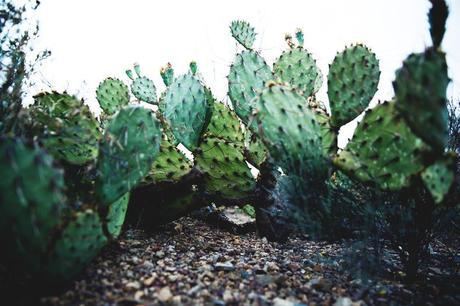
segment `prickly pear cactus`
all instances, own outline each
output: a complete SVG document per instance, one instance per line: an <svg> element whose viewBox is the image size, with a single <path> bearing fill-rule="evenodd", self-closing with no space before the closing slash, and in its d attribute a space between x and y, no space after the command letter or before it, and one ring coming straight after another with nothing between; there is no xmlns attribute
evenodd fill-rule
<svg viewBox="0 0 460 306"><path fill-rule="evenodd" d="M299 89L304 97L309 97L314 94L320 89L322 82L322 74L316 64L316 61L313 57L307 50L303 49L303 33L300 31L296 32L300 39L298 48L291 44L291 48L287 51L284 51L274 64L273 70L275 74L281 80L288 83L293 87Z"/></svg>
<svg viewBox="0 0 460 306"><path fill-rule="evenodd" d="M385 102L372 109L367 111L365 116L356 129L353 138L334 160L334 164L345 173L362 181L375 184L382 189L397 190L410 185L411 177L417 174L424 169L423 158L423 153L429 150L428 146L419 138L415 136L407 125L404 119L397 110L394 102Z"/></svg>
<svg viewBox="0 0 460 306"><path fill-rule="evenodd" d="M161 128L159 122L150 110L140 107L128 107L121 110L110 122L105 133L100 145L100 150L97 168L99 173L97 181L98 191L102 205L107 205L115 201L138 184L148 173L153 162L159 151L161 139Z"/></svg>
<svg viewBox="0 0 460 306"><path fill-rule="evenodd" d="M168 88L163 102L163 114L170 126L175 138L190 150L194 150L198 144L202 133L206 127L206 123L210 113L210 105L203 85L198 78L191 73L178 77Z"/></svg>
<svg viewBox="0 0 460 306"><path fill-rule="evenodd" d="M232 36L243 46L248 50L252 49L253 44L255 40L256 35L255 30L248 22L240 20L236 20L231 22L230 28Z"/></svg>
<svg viewBox="0 0 460 306"><path fill-rule="evenodd" d="M167 63L167 65L166 66L161 68L160 73L160 74L165 85L166 86L168 87L173 83L174 79L174 70L172 67L171 63Z"/></svg>
<svg viewBox="0 0 460 306"><path fill-rule="evenodd" d="M30 108L30 113L34 122L35 126L40 126L40 139L44 146L55 158L64 160L72 164L81 165L93 160L97 157L98 149L98 142L101 137L99 124L87 106L83 102L72 96L55 92L49 93L42 93L34 97L35 102Z"/></svg>
<svg viewBox="0 0 460 306"><path fill-rule="evenodd" d="M152 104L157 104L156 88L152 80L144 76L141 76L140 70L140 66L138 64L134 64L134 70L137 77L134 76L132 70L126 70L126 73L133 82L131 85L131 91L136 98L141 101Z"/></svg>
<svg viewBox="0 0 460 306"><path fill-rule="evenodd" d="M214 108L210 122L205 133L206 135L210 135L233 142L240 143L244 142L244 136L243 136L239 120L235 113L222 103L216 102L212 104Z"/></svg>
<svg viewBox="0 0 460 306"><path fill-rule="evenodd" d="M245 160L243 154L244 147L242 143L237 143L211 136L207 136L202 141L199 148L195 152L195 166L204 173L204 190L208 193L214 194L227 199L239 199L247 196L255 189L255 181Z"/></svg>
<svg viewBox="0 0 460 306"><path fill-rule="evenodd" d="M443 52L429 48L423 53L410 55L404 62L402 67L396 73L396 81L393 83L397 100L396 106L404 117L414 133L427 143L431 145L437 152L442 152L447 144L448 136L447 124L448 118L446 91L448 85L450 81L448 76L445 55Z"/></svg>
<svg viewBox="0 0 460 306"><path fill-rule="evenodd" d="M80 212L76 212L69 222L62 231L58 239L53 246L51 254L49 256L48 264L46 268L47 274L51 275L53 278L67 280L75 276L95 257L106 243L107 239L104 235L102 228L102 223L97 213L90 209Z"/></svg>
<svg viewBox="0 0 460 306"><path fill-rule="evenodd" d="M274 78L272 73L269 67L266 63L264 59L255 52L246 50L238 54L237 54L233 63L230 68L230 71L228 77L229 93L228 93L236 113L246 125L247 124L254 106L253 103L253 99L264 86L266 82Z"/></svg>
<svg viewBox="0 0 460 306"><path fill-rule="evenodd" d="M145 177L144 182L145 184L158 183L168 181L172 181L177 182L191 170L193 166L192 162L181 152L165 134L163 134L163 138L160 147L160 151L151 168L149 174Z"/></svg>
<svg viewBox="0 0 460 306"><path fill-rule="evenodd" d="M130 100L128 87L124 83L118 79L112 78L107 78L99 84L96 93L97 99L102 109L106 115L111 116L123 107L127 105Z"/></svg>
<svg viewBox="0 0 460 306"><path fill-rule="evenodd" d="M316 177L321 181L327 173L327 163L321 147L320 131L320 127L314 114L305 103L305 99L295 90L287 86L273 83L270 83L256 99L255 124L249 127L259 134L271 155L288 174L296 174L301 177L307 175Z"/></svg>
<svg viewBox="0 0 460 306"><path fill-rule="evenodd" d="M127 210L130 197L130 193L125 193L122 197L111 204L108 208L106 219L107 232L108 232L112 239L116 238L120 235L125 218Z"/></svg>
<svg viewBox="0 0 460 306"><path fill-rule="evenodd" d="M446 154L443 158L439 159L433 164L428 167L421 173L421 177L425 185L430 192L436 204L437 203L441 203L447 194L454 180L455 174L455 164L456 158L455 154Z"/></svg>
<svg viewBox="0 0 460 306"><path fill-rule="evenodd" d="M40 262L41 258L46 252L55 227L59 224L66 210L64 194L64 180L62 171L54 167L52 157L33 144L26 144L18 139L0 138L0 228L2 241L7 241L8 245L3 246L4 250L8 250L19 261L24 261L30 270L36 272L41 268Z"/></svg>
<svg viewBox="0 0 460 306"><path fill-rule="evenodd" d="M331 110L331 125L334 127L339 127L353 120L365 110L377 90L380 74L379 63L374 53L369 50L366 46L360 44L348 47L342 52L337 54L330 66L328 77L328 94Z"/></svg>

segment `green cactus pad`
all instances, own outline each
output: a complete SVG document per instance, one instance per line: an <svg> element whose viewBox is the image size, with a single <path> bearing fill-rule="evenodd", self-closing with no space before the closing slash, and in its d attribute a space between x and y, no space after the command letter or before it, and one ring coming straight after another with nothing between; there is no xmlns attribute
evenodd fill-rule
<svg viewBox="0 0 460 306"><path fill-rule="evenodd" d="M161 130L159 122L150 110L140 107L128 107L121 110L110 122L101 142L97 168L99 173L97 181L99 196L103 204L106 205L115 201L138 184L147 174L153 162L159 151L161 139Z"/></svg>
<svg viewBox="0 0 460 306"><path fill-rule="evenodd" d="M299 94L296 90L284 85L270 84L261 93L256 100L255 122L257 126L251 126L251 129L258 129L257 134L261 137L269 152L271 157L278 162L282 169L288 173L296 174L302 177L307 174L316 176L318 179L322 179L326 174L327 170L327 163L321 147L320 131L320 127L313 112L306 105L304 97Z"/></svg>
<svg viewBox="0 0 460 306"><path fill-rule="evenodd" d="M425 185L430 192L436 204L437 203L441 203L446 195L449 191L452 184L454 180L455 174L455 155L447 155L442 158L437 160L436 162L425 169L421 174L422 179Z"/></svg>
<svg viewBox="0 0 460 306"><path fill-rule="evenodd" d="M429 149L422 140L413 134L403 118L396 109L394 102L384 102L373 109L367 111L365 116L356 129L353 138L334 160L334 164L341 170L363 182L374 183L382 189L397 190L409 186L411 177L424 169L422 153Z"/></svg>
<svg viewBox="0 0 460 306"><path fill-rule="evenodd" d="M410 55L404 62L402 67L396 73L396 81L393 83L397 100L397 108L401 112L414 133L431 146L438 152L442 152L447 144L448 138L447 121L448 123L448 115L446 95L446 89L450 81L448 75L445 54L439 51L432 49L428 49L423 53Z"/></svg>
<svg viewBox="0 0 460 306"><path fill-rule="evenodd" d="M214 108L210 122L205 133L206 135L210 135L233 142L240 143L244 142L244 138L238 118L235 113L224 104L219 102L215 102L213 106Z"/></svg>
<svg viewBox="0 0 460 306"><path fill-rule="evenodd" d="M156 88L152 80L144 76L140 76L140 69L139 65L135 65L135 70L138 77L134 77L131 70L127 70L126 73L133 82L131 85L131 91L136 98L141 101L152 104L157 104Z"/></svg>
<svg viewBox="0 0 460 306"><path fill-rule="evenodd" d="M250 170L243 157L243 144L232 143L226 140L215 137L209 136L204 138L199 147L195 152L195 164L198 169L204 173L204 183L206 192L219 195L224 198L231 199L243 198L253 191L255 187L255 181L251 174Z"/></svg>
<svg viewBox="0 0 460 306"><path fill-rule="evenodd" d="M311 110L313 111L320 126L320 131L323 150L326 156L331 156L337 153L338 147L338 130L330 126L330 118L323 103L312 97L308 99L308 104Z"/></svg>
<svg viewBox="0 0 460 306"><path fill-rule="evenodd" d="M173 83L174 79L174 69L173 69L171 64L169 63L168 62L166 66L161 68L160 73L160 74L165 85L166 86L168 87Z"/></svg>
<svg viewBox="0 0 460 306"><path fill-rule="evenodd" d="M210 105L205 92L205 88L196 77L190 73L179 77L172 83L168 89L164 98L163 105L164 110L163 115L168 122L175 137L181 143L190 150L195 149L198 144L201 135L205 128L206 121L208 120Z"/></svg>
<svg viewBox="0 0 460 306"><path fill-rule="evenodd" d="M230 69L228 77L229 91L229 95L235 111L242 121L247 124L253 108L253 98L257 95L258 91L262 90L266 82L274 78L269 66L266 63L264 59L255 52L251 51L244 51L237 55Z"/></svg>
<svg viewBox="0 0 460 306"><path fill-rule="evenodd" d="M120 234L125 218L129 202L130 197L130 193L125 193L122 197L111 204L109 206L106 218L107 224L107 230L113 239L117 238Z"/></svg>
<svg viewBox="0 0 460 306"><path fill-rule="evenodd" d="M273 68L275 75L279 77L283 82L287 82L293 87L299 89L304 97L308 97L316 93L322 85L322 75L315 61L310 53L301 47L298 47L284 52L283 53L274 64Z"/></svg>
<svg viewBox="0 0 460 306"><path fill-rule="evenodd" d="M253 44L255 40L256 35L254 27L251 27L251 26L248 22L240 20L236 20L231 22L230 28L232 36L243 46L248 50L252 49Z"/></svg>
<svg viewBox="0 0 460 306"><path fill-rule="evenodd" d="M102 109L106 115L111 116L123 107L127 105L130 100L128 87L124 83L118 79L112 78L107 78L99 84L96 93L97 99Z"/></svg>
<svg viewBox="0 0 460 306"><path fill-rule="evenodd" d="M256 134L252 133L249 129L245 133L245 143L246 153L245 157L246 157L248 162L254 166L259 168L262 163L266 160L268 152L265 146Z"/></svg>
<svg viewBox="0 0 460 306"><path fill-rule="evenodd" d="M68 223L56 243L49 257L49 263L46 269L48 274L58 279L68 280L75 276L98 254L102 247L106 244L107 240L103 233L101 221L96 213L91 210L87 210L83 212L77 212L73 220Z"/></svg>
<svg viewBox="0 0 460 306"><path fill-rule="evenodd" d="M151 168L149 174L145 178L143 182L147 184L156 183L167 181L178 181L192 169L193 165L191 161L179 150L165 134L163 134L163 138L160 147L160 151Z"/></svg>
<svg viewBox="0 0 460 306"><path fill-rule="evenodd" d="M30 112L35 124L41 126L41 140L44 146L55 158L64 160L72 164L81 165L93 160L97 157L98 149L98 142L101 137L99 124L87 106L81 101L74 97L67 94L53 93L44 93L34 96L35 102L30 108Z"/></svg>
<svg viewBox="0 0 460 306"><path fill-rule="evenodd" d="M3 250L10 250L12 254L18 255L29 264L28 268L35 270L39 268L39 262L49 243L54 229L59 223L65 211L63 190L64 186L63 172L54 167L52 157L39 148L27 145L18 139L0 138L0 228L2 241L8 241L8 245L3 245Z"/></svg>
<svg viewBox="0 0 460 306"><path fill-rule="evenodd" d="M369 50L366 46L358 44L347 48L336 56L330 66L328 77L328 94L331 110L331 125L334 127L339 127L353 120L366 109L377 90L380 74L379 63L374 53Z"/></svg>
<svg viewBox="0 0 460 306"><path fill-rule="evenodd" d="M430 31L431 36L434 48L438 48L440 46L444 36L446 28L446 22L449 12L448 8L444 0L429 0L432 4L432 8L430 9L428 17L429 17Z"/></svg>

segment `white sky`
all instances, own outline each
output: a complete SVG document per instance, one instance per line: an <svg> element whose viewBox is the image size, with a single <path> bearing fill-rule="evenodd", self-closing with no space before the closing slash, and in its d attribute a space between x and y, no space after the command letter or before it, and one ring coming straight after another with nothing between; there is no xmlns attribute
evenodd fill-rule
<svg viewBox="0 0 460 306"><path fill-rule="evenodd" d="M40 23L40 37L37 42L37 49L46 48L52 51L52 57L45 61L35 79L37 83L35 90L65 90L82 98L96 110L95 90L101 80L109 76L117 77L129 84L129 80L123 72L135 62L139 63L144 74L153 79L159 92L165 90L158 71L168 62L172 62L177 75L187 72L189 61L195 60L205 81L212 89L216 97L226 101L227 83L226 77L235 53L239 50L229 31L229 23L235 19L244 19L254 25L258 34L255 45L270 65L286 47L283 35L287 32L294 32L297 27L303 28L305 36L305 46L316 58L323 74L327 75L327 68L337 52L342 50L346 44L361 42L370 47L380 60L381 78L375 100L392 99L393 93L391 84L395 71L409 53L422 51L426 45L430 45L427 16L430 5L428 0L298 0L269 1L253 0L212 1L94 0L43 0L36 15ZM448 92L449 97L460 98L460 0L449 0L450 15L443 45L453 81ZM340 137L341 146L351 134L353 122ZM325 81L318 98L327 102Z"/></svg>

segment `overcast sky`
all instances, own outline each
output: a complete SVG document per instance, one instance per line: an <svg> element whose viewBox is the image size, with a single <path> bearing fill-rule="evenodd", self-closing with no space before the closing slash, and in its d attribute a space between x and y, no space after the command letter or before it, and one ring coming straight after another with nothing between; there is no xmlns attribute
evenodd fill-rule
<svg viewBox="0 0 460 306"><path fill-rule="evenodd" d="M305 46L316 58L323 74L327 74L329 65L337 51L341 51L347 44L358 42L364 43L374 51L379 59L382 73L375 100L392 99L393 93L391 82L394 78L394 72L409 53L422 51L424 47L431 44L426 16L430 5L428 0L306 0L300 1L286 0L280 1L254 0L210 1L170 0L166 1L138 0L123 1L115 0L43 0L36 15L40 23L40 37L36 43L38 48L46 48L52 51L52 57L45 61L35 79L37 83L35 90L65 90L82 98L94 109L96 104L95 93L98 83L108 76L117 77L129 83L124 71L135 62L139 63L143 73L153 79L159 91L165 90L158 72L167 62L171 62L177 75L187 72L189 61L195 60L204 79L219 99L226 100L227 84L226 76L235 53L239 50L229 31L229 23L235 19L245 19L255 27L258 34L255 45L270 65L286 47L283 35L287 32L294 32L297 27L303 28L305 35ZM447 95L458 99L460 95L460 0L451 0L447 30L443 45L447 55L450 76L453 80ZM327 101L326 85L319 93L320 100ZM350 126L341 138L342 145L352 130Z"/></svg>

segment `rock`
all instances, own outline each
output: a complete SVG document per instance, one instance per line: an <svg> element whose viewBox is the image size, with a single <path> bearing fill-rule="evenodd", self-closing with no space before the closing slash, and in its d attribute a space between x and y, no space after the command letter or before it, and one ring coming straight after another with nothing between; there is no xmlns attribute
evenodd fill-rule
<svg viewBox="0 0 460 306"><path fill-rule="evenodd" d="M290 301L283 299L279 298L275 298L273 301L273 306L293 306L298 305Z"/></svg>
<svg viewBox="0 0 460 306"><path fill-rule="evenodd" d="M298 271L300 269L300 265L297 263L290 263L288 266L291 271L294 272Z"/></svg>
<svg viewBox="0 0 460 306"><path fill-rule="evenodd" d="M170 300L174 297L173 296L171 292L169 287L164 287L159 291L158 295L158 299L163 302L165 302Z"/></svg>
<svg viewBox="0 0 460 306"><path fill-rule="evenodd" d="M341 297L336 300L336 302L332 305L335 306L352 306L353 304L352 300L350 298L346 297Z"/></svg>
<svg viewBox="0 0 460 306"><path fill-rule="evenodd" d="M155 253L156 257L161 258L163 258L165 256L165 252L161 250L159 251L158 251Z"/></svg>
<svg viewBox="0 0 460 306"><path fill-rule="evenodd" d="M223 263L216 263L214 266L215 270L218 271L234 271L235 269L234 265L230 262L225 262Z"/></svg>

